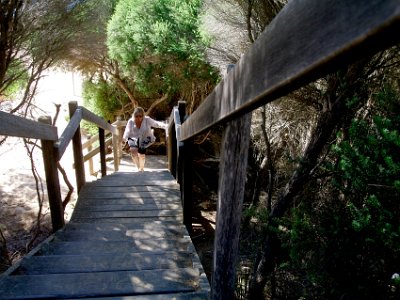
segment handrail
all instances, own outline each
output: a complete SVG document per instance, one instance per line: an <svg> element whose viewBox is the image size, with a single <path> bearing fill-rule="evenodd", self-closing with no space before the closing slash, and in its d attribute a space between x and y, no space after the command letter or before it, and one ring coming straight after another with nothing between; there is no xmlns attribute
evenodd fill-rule
<svg viewBox="0 0 400 300"><path fill-rule="evenodd" d="M182 205L190 206L192 172L190 158L192 141L195 136L218 124L225 124L220 161L217 214L214 250L214 269L212 274L211 299L233 299L242 207L246 174L250 127L250 112L257 108L348 64L353 60L368 57L380 50L386 49L400 40L400 0L335 0L305 0L301 1L290 1L276 17L249 50L195 111L176 130L176 142L170 137L169 155L176 155L178 158L168 158L172 162L182 162L182 166L176 168L177 178L181 178ZM184 222L190 231L191 226L190 211L184 209ZM184 145L177 151L179 141Z"/></svg>
<svg viewBox="0 0 400 300"><path fill-rule="evenodd" d="M64 226L64 210L62 204L60 185L58 175L57 164L61 159L71 141L73 141L73 146L78 193L85 182L84 165L84 157L89 158L100 151L102 175L106 176L105 155L105 146L111 142L105 141L104 131L106 130L112 133L112 138L114 157L114 168L118 171L120 146L120 135L118 129L83 107L77 106L77 102L69 102L71 118L60 138L58 138L57 131L57 127L51 125L51 118L47 116L39 118L39 122L27 119L0 111L0 134L6 136L11 136L27 138L40 139L42 143L42 150L50 208L53 230L56 231ZM81 120L86 120L93 123L99 127L99 133L100 147L83 156L82 151L82 145L80 137L80 124Z"/></svg>
<svg viewBox="0 0 400 300"><path fill-rule="evenodd" d="M0 135L26 138L43 139L54 141L56 141L58 137L57 132L57 127L50 125L40 123L24 118L6 113L7 112L0 111L0 118L1 122L0 131Z"/></svg>
<svg viewBox="0 0 400 300"><path fill-rule="evenodd" d="M400 23L400 5L398 0L351 0L326 1L305 0L301 1L290 1L282 10L247 52L242 57L233 70L228 73L223 80L188 119L181 127L181 140L185 140L205 131L216 124L223 123L245 114L318 78L358 57L365 57L387 47L399 41Z"/></svg>
<svg viewBox="0 0 400 300"><path fill-rule="evenodd" d="M75 134L75 132L79 129L81 120L82 120L82 109L77 109L67 125L64 131L61 135L58 140L55 144L55 146L58 150L58 160L62 160L61 159L67 147Z"/></svg>

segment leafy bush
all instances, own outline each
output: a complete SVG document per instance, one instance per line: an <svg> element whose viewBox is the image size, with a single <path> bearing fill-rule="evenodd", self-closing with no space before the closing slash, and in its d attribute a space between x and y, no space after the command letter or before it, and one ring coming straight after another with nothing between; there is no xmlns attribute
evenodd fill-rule
<svg viewBox="0 0 400 300"><path fill-rule="evenodd" d="M316 198L303 199L302 204L294 210L289 222L284 225L291 229L281 233L290 267L304 273L304 287L301 295L315 299L398 299L400 292L399 285L394 275L400 272L400 131L400 100L398 95L388 88L372 99L370 108L362 113L363 118L353 119L350 127L341 131L335 144L332 148L330 163L325 165L326 170L330 171L330 176L313 181L307 188L315 191ZM308 191L303 195L313 195Z"/></svg>

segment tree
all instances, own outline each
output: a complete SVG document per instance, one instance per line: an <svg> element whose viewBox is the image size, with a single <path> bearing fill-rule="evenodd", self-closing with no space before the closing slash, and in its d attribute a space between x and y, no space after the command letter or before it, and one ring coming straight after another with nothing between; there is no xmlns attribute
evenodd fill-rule
<svg viewBox="0 0 400 300"><path fill-rule="evenodd" d="M215 82L216 78L215 72L206 62L203 54L204 44L199 28L198 19L200 4L198 0L183 1L139 0L132 1L120 0L114 14L108 25L108 37L107 41L110 57L118 61L126 74L133 78L137 89L145 94L158 97L168 94L170 98L183 98L193 105L197 104Z"/></svg>
<svg viewBox="0 0 400 300"><path fill-rule="evenodd" d="M36 90L37 84L41 77L43 71L54 65L58 62L63 55L66 44L73 39L74 35L70 29L74 24L72 17L71 19L72 12L69 7L70 1L65 0L51 1L40 0L42 1L1 0L0 17L1 30L0 43L0 98L3 102L7 100L16 100L12 102L11 107L7 108L10 113L14 113L18 112L25 116L27 115ZM10 91L16 85L22 87L21 92L18 96L12 99Z"/></svg>
<svg viewBox="0 0 400 300"><path fill-rule="evenodd" d="M255 299L261 296L268 278L273 272L282 256L282 247L277 228L285 216L293 227L293 220L290 216L291 209L296 216L297 207L301 204L303 199L313 207L320 205L323 201L313 197L315 190L309 194L301 196L315 176L315 180L320 180L328 174L318 167L328 158L329 146L335 139L336 133L341 131L345 132L345 137L350 135L348 129L353 119L360 115L371 105L371 96L377 92L387 79L389 74L398 74L392 70L397 68L399 64L398 55L395 48L378 54L372 59L366 59L350 66L344 72L340 72L327 76L324 91L323 101L327 101L315 127L312 135L299 164L285 188L279 195L269 216L269 224L270 230L266 238L261 259L258 263L250 296ZM324 194L324 198L337 197L337 193L327 194L327 187L319 184L320 192ZM353 176L345 176L346 180L338 185L344 187L353 180L360 181L356 177L361 175ZM333 231L343 230L344 224L336 224L338 228L329 228ZM355 297L365 296L369 293L354 294L354 290L350 293ZM354 285L369 286L366 282L358 282ZM347 240L348 236L341 236L338 242ZM344 256L336 259L346 260L346 253L340 252ZM314 244L315 249L319 249L321 245ZM387 147L385 151L395 151ZM332 281L327 285L333 286ZM361 131L355 134L360 135ZM296 199L296 206L293 205ZM319 171L322 175L318 176Z"/></svg>

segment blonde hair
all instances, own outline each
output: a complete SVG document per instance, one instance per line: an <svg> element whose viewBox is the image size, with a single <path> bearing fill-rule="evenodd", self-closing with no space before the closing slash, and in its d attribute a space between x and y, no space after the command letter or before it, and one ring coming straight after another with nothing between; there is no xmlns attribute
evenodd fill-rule
<svg viewBox="0 0 400 300"><path fill-rule="evenodd" d="M132 115L134 117L139 114L143 116L144 118L145 114L144 109L141 107L136 107Z"/></svg>

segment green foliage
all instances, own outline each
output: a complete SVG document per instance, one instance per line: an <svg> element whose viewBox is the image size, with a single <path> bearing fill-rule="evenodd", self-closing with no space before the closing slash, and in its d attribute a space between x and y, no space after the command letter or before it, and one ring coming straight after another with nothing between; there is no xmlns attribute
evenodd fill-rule
<svg viewBox="0 0 400 300"><path fill-rule="evenodd" d="M111 122L115 121L119 111L121 111L122 106L129 101L126 95L119 90L114 84L101 79L97 82L88 80L83 83L83 93L84 105L85 107L106 120ZM84 126L87 130L92 131L89 126Z"/></svg>
<svg viewBox="0 0 400 300"><path fill-rule="evenodd" d="M2 93L7 100L14 100L23 90L26 87L29 77L27 70L22 66L22 62L18 60L15 60L6 71L6 77L9 81L12 77L12 80L10 81L10 85L8 85Z"/></svg>
<svg viewBox="0 0 400 300"><path fill-rule="evenodd" d="M205 47L199 28L198 15L201 1L197 0L176 1L158 0L120 0L113 16L108 25L108 36L107 41L110 57L120 62L126 72L133 75L137 84L137 88L146 93L161 91L165 92L175 92L186 88L195 80L216 80L216 75L213 69L206 63L204 55Z"/></svg>
<svg viewBox="0 0 400 300"><path fill-rule="evenodd" d="M306 276L309 286L303 290L303 296L330 299L395 299L400 293L398 285L390 278L400 271L400 162L400 97L388 88L373 98L373 109L362 119L354 119L349 127L340 133L337 144L333 146L331 162L328 166L333 175L324 181L324 188L330 187L328 195L326 190L321 198L304 199L301 205L294 210L286 225L290 230L281 234L290 264L294 269L301 270ZM313 181L308 188L316 190L322 184Z"/></svg>

